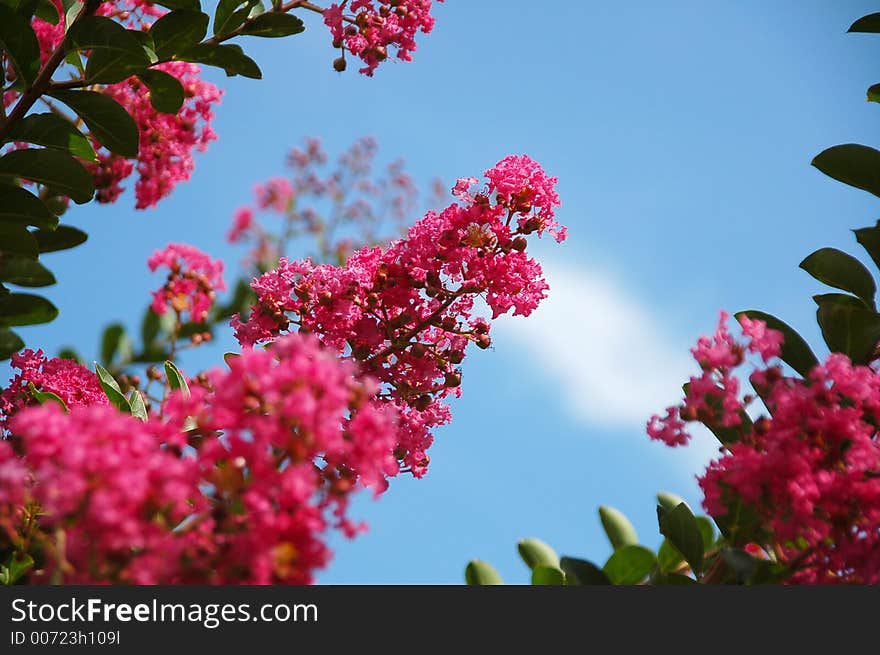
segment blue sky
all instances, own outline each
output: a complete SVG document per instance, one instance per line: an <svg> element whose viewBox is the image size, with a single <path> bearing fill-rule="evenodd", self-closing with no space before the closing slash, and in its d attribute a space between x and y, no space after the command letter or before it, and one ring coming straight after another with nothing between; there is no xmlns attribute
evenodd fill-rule
<svg viewBox="0 0 880 655"><path fill-rule="evenodd" d="M877 217L873 198L826 178L808 164L821 149L840 142L880 143L879 106L864 101L865 89L877 79L880 37L844 34L851 21L878 8L863 1L617 2L540 3L451 0L437 7L435 33L420 38L414 63L381 66L373 79L332 73L329 37L317 17L306 16L308 32L297 38L246 43L265 74L262 82L208 74L227 91L214 125L221 138L199 157L194 177L154 210L135 212L129 195L115 205L75 207L65 219L92 234L85 247L45 257L61 281L46 292L62 310L56 323L21 331L28 342L53 352L66 343L93 357L100 327L125 316L133 329L154 285L144 260L169 241L189 242L235 265L241 255L223 242L233 209L248 201L253 183L281 172L285 152L307 135L320 136L333 154L361 135L376 136L386 157L404 156L418 180L478 175L504 155L527 153L560 179L561 217L571 237L560 247L545 243L537 252L546 264L552 298L533 317L500 321L492 350L472 353L466 361L462 398L454 403L454 424L438 432L429 475L421 481L400 478L378 503L364 494L353 507L371 530L353 542L335 538L336 559L318 580L325 583L458 583L469 558L490 559L510 583L527 580L514 546L518 537L540 536L563 553L603 561L609 552L595 511L598 504L613 504L630 516L646 544L657 545L653 493L670 489L699 504L695 476L713 448L705 435L694 448L672 451L649 441L643 432L646 418L672 401L690 370L687 347L715 325L718 309L761 308L782 317L820 348L811 296L819 287L796 264L817 247L834 246L856 253L850 229L872 224ZM233 340L225 341L183 362L192 371L215 364Z"/></svg>

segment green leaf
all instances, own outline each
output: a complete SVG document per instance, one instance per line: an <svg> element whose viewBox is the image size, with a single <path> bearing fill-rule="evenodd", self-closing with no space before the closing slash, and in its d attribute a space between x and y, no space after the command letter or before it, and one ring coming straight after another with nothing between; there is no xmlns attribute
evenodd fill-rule
<svg viewBox="0 0 880 655"><path fill-rule="evenodd" d="M152 26L149 33L152 37L156 53L160 59L169 59L177 53L196 46L206 36L209 19L207 15L198 11L177 10L169 13L158 19Z"/></svg>
<svg viewBox="0 0 880 655"><path fill-rule="evenodd" d="M84 243L89 237L86 233L74 227L67 225L60 225L54 230L38 230L33 233L37 241L40 253L53 252L69 249Z"/></svg>
<svg viewBox="0 0 880 655"><path fill-rule="evenodd" d="M188 385L185 378L173 362L166 360L164 366L168 383L172 391L180 389L185 397L189 397L190 393Z"/></svg>
<svg viewBox="0 0 880 655"><path fill-rule="evenodd" d="M872 13L874 14L867 15L859 19L852 24L848 30L848 32L874 33L880 33L880 13Z"/></svg>
<svg viewBox="0 0 880 655"><path fill-rule="evenodd" d="M81 51L85 50L90 51L85 72L87 81L101 83L114 83L119 82L148 67L151 63L134 31L128 30L115 21L103 16L87 16L72 26L68 33L69 49Z"/></svg>
<svg viewBox="0 0 880 655"><path fill-rule="evenodd" d="M302 20L292 14L273 12L270 12L261 14L253 19L250 23L245 26L241 33L245 35L274 38L287 36L297 34L303 32L305 28Z"/></svg>
<svg viewBox="0 0 880 655"><path fill-rule="evenodd" d="M200 63L221 68L230 76L240 75L254 79L261 79L262 74L258 66L252 59L245 55L240 47L235 45L200 44L176 56L178 60Z"/></svg>
<svg viewBox="0 0 880 655"><path fill-rule="evenodd" d="M830 293L826 294L819 294L812 297L817 306L823 303L834 303L865 309L869 308L868 307L865 302L859 298L848 294L834 293Z"/></svg>
<svg viewBox="0 0 880 655"><path fill-rule="evenodd" d="M14 332L4 327L0 327L0 359L7 359L13 354L21 350L25 345L22 339Z"/></svg>
<svg viewBox="0 0 880 655"><path fill-rule="evenodd" d="M55 284L56 280L53 274L36 260L24 256L3 254L0 258L0 281L6 282L20 286L31 287L41 287Z"/></svg>
<svg viewBox="0 0 880 655"><path fill-rule="evenodd" d="M228 34L238 28L247 18L253 5L256 4L256 0L219 0L215 13L214 18L213 32L215 36Z"/></svg>
<svg viewBox="0 0 880 655"><path fill-rule="evenodd" d="M561 569L554 567L542 565L538 565L532 569L532 574L531 581L532 585L547 586L562 586L566 584L565 574Z"/></svg>
<svg viewBox="0 0 880 655"><path fill-rule="evenodd" d="M831 351L845 354L856 364L866 364L871 360L876 346L880 339L880 315L873 311L834 302L822 302L817 309L817 319L826 343Z"/></svg>
<svg viewBox="0 0 880 655"><path fill-rule="evenodd" d="M707 516L697 516L696 519L698 526L702 536L704 549L706 551L715 543L715 530L712 522Z"/></svg>
<svg viewBox="0 0 880 655"><path fill-rule="evenodd" d="M5 5L0 4L0 49L4 52L12 65L18 78L26 81L29 86L37 77L40 67L40 51L38 41L28 19Z"/></svg>
<svg viewBox="0 0 880 655"><path fill-rule="evenodd" d="M117 353L124 347L123 343L127 338L124 326L119 323L114 323L105 328L102 335L100 353L101 361L108 365L112 363Z"/></svg>
<svg viewBox="0 0 880 655"><path fill-rule="evenodd" d="M591 562L581 559L566 557L560 558L560 567L566 576L566 580L569 585L609 585L612 583L604 571Z"/></svg>
<svg viewBox="0 0 880 655"><path fill-rule="evenodd" d="M49 23L54 26L58 24L61 18L58 9L51 0L38 0L34 16Z"/></svg>
<svg viewBox="0 0 880 655"><path fill-rule="evenodd" d="M657 564L656 557L650 549L639 545L628 545L614 551L602 569L614 585L632 585L636 584L648 576Z"/></svg>
<svg viewBox="0 0 880 655"><path fill-rule="evenodd" d="M199 0L157 0L153 3L165 7L171 10L182 10L201 11L201 6Z"/></svg>
<svg viewBox="0 0 880 655"><path fill-rule="evenodd" d="M184 101L184 90L179 80L173 76L160 70L151 69L142 73L138 77L150 89L150 102L156 111L169 114L177 114L180 110Z"/></svg>
<svg viewBox="0 0 880 655"><path fill-rule="evenodd" d="M127 414L131 414L132 410L131 405L122 392L118 384L111 374L103 367L99 363L94 362L96 372L98 376L100 384L111 404L120 411Z"/></svg>
<svg viewBox="0 0 880 655"><path fill-rule="evenodd" d="M0 566L0 583L7 585L15 585L34 565L34 559L28 554L20 555L17 553L13 553L7 563L7 564Z"/></svg>
<svg viewBox="0 0 880 655"><path fill-rule="evenodd" d="M465 572L465 579L467 584L474 586L503 585L503 580L495 568L487 562L479 560L472 560L467 566Z"/></svg>
<svg viewBox="0 0 880 655"><path fill-rule="evenodd" d="M67 359L75 362L81 364L83 363L83 360L77 352L71 347L65 347L60 349L57 356L60 359Z"/></svg>
<svg viewBox="0 0 880 655"><path fill-rule="evenodd" d="M760 540L761 524L754 509L740 500L737 496L734 500L726 499L725 505L729 511L725 514L719 514L712 517L724 537L730 544L738 545Z"/></svg>
<svg viewBox="0 0 880 655"><path fill-rule="evenodd" d="M0 325L11 326L18 326L40 324L52 321L58 314L57 308L49 301L43 297L30 294L23 294L13 293L0 297Z"/></svg>
<svg viewBox="0 0 880 655"><path fill-rule="evenodd" d="M743 316L753 319L759 319L765 322L768 328L779 331L783 334L784 339L781 349L781 359L803 377L807 377L810 371L818 362L815 356L807 343L795 330L779 319L769 314L756 310L747 310L736 313L735 317L739 320Z"/></svg>
<svg viewBox="0 0 880 655"><path fill-rule="evenodd" d="M874 298L876 291L876 286L873 278L865 266L852 256L833 248L822 248L812 253L800 263L800 267L818 280L830 286L850 292L862 299L869 307L874 308Z"/></svg>
<svg viewBox="0 0 880 655"><path fill-rule="evenodd" d="M686 575L674 572L668 572L657 576L652 579L652 584L657 585L669 585L673 586L692 585L699 584L696 580Z"/></svg>
<svg viewBox="0 0 880 655"><path fill-rule="evenodd" d="M878 267L880 267L880 220L873 227L869 227L858 229L853 231L856 237L857 242L864 248Z"/></svg>
<svg viewBox="0 0 880 655"><path fill-rule="evenodd" d="M668 573L678 568L684 561L684 557L671 543L668 539L664 539L658 551L657 556L658 561L661 571Z"/></svg>
<svg viewBox="0 0 880 655"><path fill-rule="evenodd" d="M139 132L135 121L121 105L105 94L93 91L77 91L64 90L54 91L49 94L68 106L81 117L92 134L100 143L113 153L126 157L134 157L138 155Z"/></svg>
<svg viewBox="0 0 880 655"><path fill-rule="evenodd" d="M0 223L9 222L49 229L54 229L58 224L58 220L34 194L16 185L11 185L0 182Z"/></svg>
<svg viewBox="0 0 880 655"><path fill-rule="evenodd" d="M606 534L614 550L625 545L638 544L638 537L635 529L623 513L613 507L605 506L600 506L599 511L600 519Z"/></svg>
<svg viewBox="0 0 880 655"><path fill-rule="evenodd" d="M46 402L53 402L57 404L67 413L68 409L64 401L57 395L51 392L46 392L38 390L32 382L28 382L28 388L31 395L40 405L46 404Z"/></svg>
<svg viewBox="0 0 880 655"><path fill-rule="evenodd" d="M832 178L849 185L869 192L880 197L880 152L873 148L859 144L844 144L828 148L813 159L812 164L821 171Z"/></svg>
<svg viewBox="0 0 880 655"><path fill-rule="evenodd" d="M152 345L159 333L160 325L160 321L158 316L148 307L144 314L141 325L141 338L144 348L147 349Z"/></svg>
<svg viewBox="0 0 880 655"><path fill-rule="evenodd" d="M129 397L129 402L132 415L146 422L148 419L148 414L144 400L139 390L133 389Z"/></svg>
<svg viewBox="0 0 880 655"><path fill-rule="evenodd" d="M868 101L873 102L880 103L880 84L875 84L868 88L866 95Z"/></svg>
<svg viewBox="0 0 880 655"><path fill-rule="evenodd" d="M558 556L550 546L543 542L537 539L522 539L517 545L520 556L529 568L533 570L536 566L543 565L553 567L559 567L559 560Z"/></svg>
<svg viewBox="0 0 880 655"><path fill-rule="evenodd" d="M11 150L0 159L0 179L4 176L23 178L49 187L81 204L90 201L94 192L94 178L76 159L65 153L52 149L31 149Z"/></svg>
<svg viewBox="0 0 880 655"><path fill-rule="evenodd" d="M721 550L721 555L728 568L733 572L737 582L741 584L746 582L757 572L760 565L760 561L751 555L740 549L734 548L725 548Z"/></svg>
<svg viewBox="0 0 880 655"><path fill-rule="evenodd" d="M38 244L33 234L23 225L0 223L0 251L9 254L14 254L23 256L32 259L36 259L38 255Z"/></svg>
<svg viewBox="0 0 880 655"><path fill-rule="evenodd" d="M90 161L96 161L97 157L88 139L68 120L52 113L41 113L29 115L14 123L7 137L7 141L25 142L63 150L79 158Z"/></svg>
<svg viewBox="0 0 880 655"><path fill-rule="evenodd" d="M670 511L658 505L658 514L660 531L679 552L683 555L694 571L701 571L704 554L704 546L702 533L695 517L686 503L682 502L677 507Z"/></svg>
<svg viewBox="0 0 880 655"><path fill-rule="evenodd" d="M659 492L656 496L658 504L667 511L672 511L679 505L685 502L682 498L670 492Z"/></svg>

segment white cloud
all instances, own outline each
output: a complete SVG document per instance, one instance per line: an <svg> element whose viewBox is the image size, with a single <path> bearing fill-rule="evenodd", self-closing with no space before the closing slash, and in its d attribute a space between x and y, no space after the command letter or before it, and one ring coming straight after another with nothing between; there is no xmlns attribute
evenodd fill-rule
<svg viewBox="0 0 880 655"><path fill-rule="evenodd" d="M549 296L529 318L499 321L496 328L497 337L516 340L530 357L530 363L562 389L565 406L574 418L588 424L639 429L642 435L647 418L681 399L681 386L695 370L688 348L688 340L674 340L664 332L661 308L646 307L607 275L578 266L542 259L542 265L551 288Z"/></svg>

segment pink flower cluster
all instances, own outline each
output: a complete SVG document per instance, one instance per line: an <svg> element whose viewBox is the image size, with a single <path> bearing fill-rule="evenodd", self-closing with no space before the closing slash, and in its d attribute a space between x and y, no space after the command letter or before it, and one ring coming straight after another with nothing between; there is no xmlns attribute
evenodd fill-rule
<svg viewBox="0 0 880 655"><path fill-rule="evenodd" d="M741 540L756 542L793 568L792 582L809 584L840 582L880 584L880 443L877 432L880 421L880 375L868 366L854 366L845 355L831 354L824 364L817 365L806 379L785 377L779 365L766 363L779 354L782 336L758 320L741 319L748 344L737 343L727 332L723 320L713 338L702 338L693 352L704 371L702 378L693 378L682 406L668 409L666 418L653 417L648 429L650 435L674 446L688 441L684 423L698 420L717 432L735 426L718 459L714 460L700 479L706 511L716 517L754 514L756 524L741 526ZM744 413L750 399L738 400L733 375L747 349L759 354L764 362L750 374L750 380L770 414L753 421ZM747 512L736 511L745 505Z"/></svg>
<svg viewBox="0 0 880 655"><path fill-rule="evenodd" d="M394 455L395 416L377 399L378 383L358 374L354 363L341 360L311 337L291 334L277 340L269 350L247 350L229 362L229 369L209 371L187 396L175 391L163 405L163 418L153 415L147 422L123 415L110 406L75 406L66 414L55 403L19 411L12 419L13 439L0 443L0 549L29 547L40 564L30 575L33 582L100 583L304 584L331 558L324 533L336 528L353 537L361 528L347 517L348 498L363 485L380 492L399 468Z"/></svg>
<svg viewBox="0 0 880 655"><path fill-rule="evenodd" d="M188 311L190 320L197 322L205 320L216 296L216 291L223 291L226 287L223 278L223 261L213 260L206 254L194 247L184 244L170 244L163 249L154 253L148 260L149 269L154 272L161 266L170 270L164 286L153 293L152 311L160 315L165 314L169 305L179 316Z"/></svg>
<svg viewBox="0 0 880 655"><path fill-rule="evenodd" d="M29 385L33 384L37 391L55 394L69 407L84 405L100 405L108 402L95 374L83 366L71 360L55 358L47 358L42 351L26 349L19 353L13 354L10 363L12 368L18 371L0 395L0 427L7 427L9 418L20 409L35 402Z"/></svg>
<svg viewBox="0 0 880 655"><path fill-rule="evenodd" d="M346 12L346 2L330 5L324 12L324 22L329 27L334 40L334 47L345 47L353 54L361 59L365 65L359 72L371 76L380 63L389 57L389 48L396 48L396 56L403 61L411 61L411 53L416 50L415 35L419 30L428 34L434 26L434 18L430 15L432 0L352 0Z"/></svg>
<svg viewBox="0 0 880 655"><path fill-rule="evenodd" d="M419 191L400 160L393 161L382 174L374 173L378 145L374 138L359 139L340 156L334 165L325 170L328 158L318 139L309 138L303 148L294 148L288 155L288 166L292 172L290 178L274 177L254 187L254 204L237 209L227 237L230 242L250 244L250 251L244 265L264 271L277 265L279 259L298 238L313 243L318 247L311 254L322 262L342 263L353 253L355 243L374 244L381 240L385 232L395 232L414 213ZM260 223L256 218L258 211L271 213L269 222Z"/></svg>
<svg viewBox="0 0 880 655"><path fill-rule="evenodd" d="M383 383L382 399L398 414L397 457L416 476L424 475L428 462L426 451L432 442L431 429L449 421L449 408L440 401L447 396L460 394L460 366L469 342L486 349L490 345L489 324L475 312L475 300L482 295L495 318L507 312L527 316L547 294L540 265L526 254L526 235L548 229L564 239L565 231L556 224L552 212L559 199L545 183L548 179L527 156L507 158L486 173L489 191L499 191L496 203L487 193L463 194L463 204L452 204L438 214L430 212L410 229L406 238L393 242L386 248L365 248L353 254L343 266L315 265L308 260L293 263L284 258L277 268L262 275L251 284L259 300L247 320L233 317L237 337L244 347L275 339L281 333L295 329L316 334L325 345L360 362L361 369Z"/></svg>
<svg viewBox="0 0 880 655"><path fill-rule="evenodd" d="M199 66L184 62L169 62L155 67L177 78L183 84L185 96L184 104L176 115L157 112L151 104L148 88L136 77L105 87L104 92L122 105L134 119L140 132L139 151L136 161L138 176L135 186L136 208L143 209L154 206L171 192L177 183L188 180L194 169L193 152L204 152L210 142L218 138L210 125L213 118L213 105L219 102L222 92L214 85L201 79ZM97 197L100 202L114 202L123 189L120 183L133 172L134 166L129 160L102 150L99 154L99 163L92 166L96 176Z"/></svg>

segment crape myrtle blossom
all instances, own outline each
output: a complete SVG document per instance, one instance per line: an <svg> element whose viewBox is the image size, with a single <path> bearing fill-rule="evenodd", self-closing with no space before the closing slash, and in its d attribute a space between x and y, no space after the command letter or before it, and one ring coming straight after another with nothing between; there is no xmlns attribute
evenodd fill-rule
<svg viewBox="0 0 880 655"><path fill-rule="evenodd" d="M334 3L324 10L324 21L331 31L334 47L346 48L354 55L360 58L365 65L359 72L371 77L380 63L387 59L392 50L396 50L396 57L405 61L412 61L411 53L416 50L415 37L418 31L430 33L434 25L434 18L430 15L432 0L347 0L338 4ZM333 65L341 71L345 66L343 57Z"/></svg>
<svg viewBox="0 0 880 655"><path fill-rule="evenodd" d="M490 346L489 323L475 313L475 299L482 296L495 318L505 313L528 316L546 295L547 287L539 264L525 253L528 235L548 231L562 241L566 232L555 220L553 212L559 201L550 178L527 156L506 158L486 173L487 186L470 195L473 177L459 182L454 189L463 202L450 205L439 213L430 212L410 229L405 237L385 247L364 248L354 253L343 266L316 265L309 261L282 260L278 267L256 278L251 286L259 299L246 320L236 315L232 321L238 339L244 347L273 341L280 334L296 331L316 334L324 345L359 362L362 370L382 383L381 399L396 413L399 427L396 455L406 470L419 477L427 470L431 429L450 421L449 409L442 399L460 394L461 363L470 342L483 349Z"/></svg>
<svg viewBox="0 0 880 655"><path fill-rule="evenodd" d="M154 253L147 261L149 269L154 272L161 267L167 268L169 272L165 285L153 293L152 311L160 315L165 314L169 306L179 315L188 312L192 321L199 322L205 319L216 297L216 292L227 289L223 278L223 261L214 260L206 254L194 247L186 244L170 244L163 249Z"/></svg>
<svg viewBox="0 0 880 655"><path fill-rule="evenodd" d="M845 355L834 353L802 379L785 376L780 365L771 360L779 355L783 336L760 321L741 317L745 341L735 340L726 329L724 313L714 337L702 337L693 352L704 373L692 379L682 405L668 409L665 417L652 417L648 427L649 436L675 446L687 443L686 423L700 421L725 439L720 455L699 479L707 512L716 517L754 513L754 520L741 527L745 539L793 568L791 581L795 583L880 583L880 444L877 433L880 422L880 375L871 367L853 365ZM745 364L745 352L759 354L761 362L749 375L750 382L770 413L752 421L744 411L753 398L737 398L734 371Z"/></svg>
<svg viewBox="0 0 880 655"><path fill-rule="evenodd" d="M294 334L277 339L271 349L245 350L224 369L210 371L191 387L191 393L173 392L162 406L162 416L152 415L145 421L123 414L103 401L63 409L54 403L22 409L11 418L12 439L0 443L0 549L27 548L44 563L32 574L34 581L77 583L160 583L245 584L310 583L315 569L325 565L331 556L323 535L331 528L353 537L361 528L347 517L348 497L362 485L380 492L399 467L393 454L396 416L377 398L378 384L308 336Z"/></svg>

